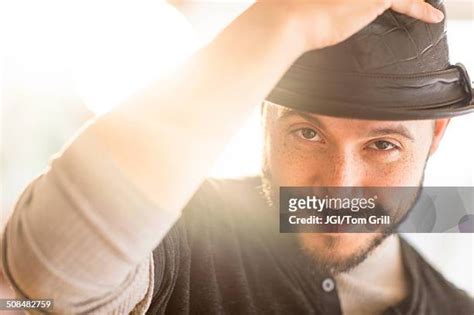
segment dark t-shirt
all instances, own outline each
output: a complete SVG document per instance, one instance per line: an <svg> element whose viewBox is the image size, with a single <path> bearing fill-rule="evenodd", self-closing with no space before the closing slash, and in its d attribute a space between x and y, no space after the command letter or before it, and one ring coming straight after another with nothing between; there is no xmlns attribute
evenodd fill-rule
<svg viewBox="0 0 474 315"><path fill-rule="evenodd" d="M261 193L259 177L239 180L209 180L204 183L185 209L182 216L154 251L155 269L155 286L151 305L147 314L187 314L342 314L336 286L322 284L334 281L332 276L315 269L315 263L300 250L295 235L279 233L278 212L268 206ZM401 244L404 265L410 284L410 293L402 303L386 310L385 314L474 314L474 300L447 281L422 258L403 238Z"/></svg>

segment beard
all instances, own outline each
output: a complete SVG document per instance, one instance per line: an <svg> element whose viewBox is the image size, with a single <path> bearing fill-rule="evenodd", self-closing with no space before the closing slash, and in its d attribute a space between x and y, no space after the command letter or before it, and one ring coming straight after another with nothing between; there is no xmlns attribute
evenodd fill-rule
<svg viewBox="0 0 474 315"><path fill-rule="evenodd" d="M315 267L323 272L334 274L351 270L361 263L389 236L395 233L400 225L408 215L420 196L427 160L426 160L421 179L413 197L400 213L398 213L398 218L390 223L371 233L297 233L300 247L304 254L310 257L315 263ZM261 184L262 193L268 205L278 212L279 194L279 186L275 183L268 165L264 160L261 176ZM379 203L373 213L384 214L389 212L384 206ZM350 212L347 209L342 211Z"/></svg>
<svg viewBox="0 0 474 315"><path fill-rule="evenodd" d="M310 257L318 270L324 273L329 273L334 275L342 272L346 272L354 268L364 261L387 237L393 234L393 232L384 232L380 233L364 233L371 236L363 245L355 249L348 255L341 255L339 249L342 244L347 241L343 238L358 237L360 233L355 234L350 233L343 236L336 234L306 233L298 235L300 246L303 253Z"/></svg>

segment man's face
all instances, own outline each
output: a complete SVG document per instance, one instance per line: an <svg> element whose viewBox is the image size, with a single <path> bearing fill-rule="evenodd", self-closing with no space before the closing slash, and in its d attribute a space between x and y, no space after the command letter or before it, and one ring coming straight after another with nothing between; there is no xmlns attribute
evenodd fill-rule
<svg viewBox="0 0 474 315"><path fill-rule="evenodd" d="M371 187L420 186L428 157L436 148L449 120L397 121L378 121L337 118L301 112L268 103L265 103L263 118L265 127L264 178L270 191L270 196L274 196L279 186L335 186L339 187L356 186ZM376 247L386 237L386 233L343 234L325 233L301 233L299 237L303 249L325 267L337 272L349 269L362 261L372 249Z"/></svg>

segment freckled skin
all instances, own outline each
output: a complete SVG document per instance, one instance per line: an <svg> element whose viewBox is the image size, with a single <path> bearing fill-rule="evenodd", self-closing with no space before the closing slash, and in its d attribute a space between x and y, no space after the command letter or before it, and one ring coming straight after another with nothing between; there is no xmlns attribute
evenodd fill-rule
<svg viewBox="0 0 474 315"><path fill-rule="evenodd" d="M382 187L389 186L420 186L427 159L436 149L448 124L449 119L414 121L378 121L338 118L306 113L301 117L298 112L267 102L264 105L262 118L265 131L264 172L274 188L280 186L366 186ZM302 233L299 237L303 248L327 263L342 264L357 255L365 254L383 239L380 233L338 234ZM403 130L402 134L391 130ZM309 120L314 117L317 121Z"/></svg>

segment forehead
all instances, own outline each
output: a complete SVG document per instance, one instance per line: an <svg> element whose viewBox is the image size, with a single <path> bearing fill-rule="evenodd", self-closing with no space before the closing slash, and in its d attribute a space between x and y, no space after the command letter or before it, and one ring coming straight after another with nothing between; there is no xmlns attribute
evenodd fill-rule
<svg viewBox="0 0 474 315"><path fill-rule="evenodd" d="M413 140L417 134L424 130L432 130L433 120L390 121L382 121L344 118L327 116L301 111L278 105L272 103L266 102L265 107L267 112L265 116L266 123L277 128L282 127L301 122L306 122L328 133L332 133L350 137L361 136L375 136L383 134L395 133Z"/></svg>

